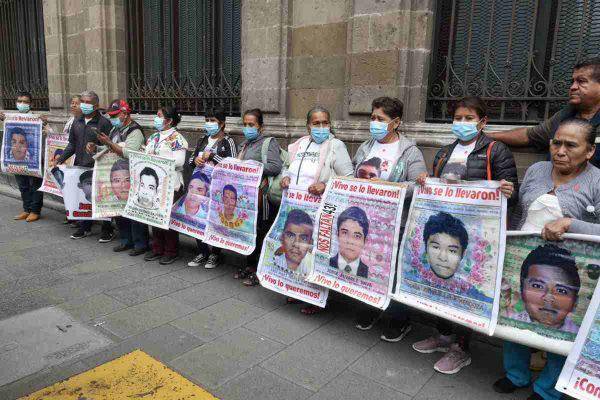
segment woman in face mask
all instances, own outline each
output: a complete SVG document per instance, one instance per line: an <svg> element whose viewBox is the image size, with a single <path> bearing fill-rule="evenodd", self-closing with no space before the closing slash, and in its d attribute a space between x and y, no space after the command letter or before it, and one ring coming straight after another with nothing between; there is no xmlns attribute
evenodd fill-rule
<svg viewBox="0 0 600 400"><path fill-rule="evenodd" d="M190 175L194 168L204 166L205 164L216 165L224 158L237 156L237 151L235 143L232 138L225 133L226 114L224 109L220 108L210 110L206 113L204 126L206 134L199 140L193 154L188 161L188 166L191 170ZM200 240L196 240L199 253L193 260L187 264L191 267L198 267L202 265L207 269L211 269L216 268L219 264L220 249L207 245Z"/></svg>
<svg viewBox="0 0 600 400"><path fill-rule="evenodd" d="M496 142L486 136L483 130L487 122L487 108L484 102L478 97L467 97L455 102L452 131L456 138L453 143L440 149L435 157L433 165L434 177L440 177L451 181L466 180L470 181L481 180L492 180L501 182L500 190L509 200L509 206L513 205L518 198L517 183L517 171L513 155L507 146L500 142ZM468 328L452 324L446 320L439 319L437 324L438 334L413 344L413 350L423 353L443 352L447 353L433 366L436 371L446 374L455 374L472 362L469 353L469 344L471 332ZM417 180L420 185L424 185L427 174L423 174Z"/></svg>
<svg viewBox="0 0 600 400"><path fill-rule="evenodd" d="M269 202L266 192L262 189L268 186L267 178L279 175L283 166L280 147L275 137L267 137L263 135L263 112L259 109L252 109L244 112L243 117L243 133L245 141L241 143L238 158L242 160L253 160L263 163L263 174L258 208L257 245L254 251L246 259L246 268L238 270L234 275L234 279L244 279L243 284L247 286L255 286L259 284L256 272L263 240L271 225L277 213L277 207Z"/></svg>

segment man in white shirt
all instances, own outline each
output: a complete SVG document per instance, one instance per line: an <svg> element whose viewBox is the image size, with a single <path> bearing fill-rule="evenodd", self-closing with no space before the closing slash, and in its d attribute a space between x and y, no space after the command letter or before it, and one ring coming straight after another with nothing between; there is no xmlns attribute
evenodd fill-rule
<svg viewBox="0 0 600 400"><path fill-rule="evenodd" d="M361 261L360 257L365 246L369 228L369 222L365 211L358 207L352 206L343 211L339 216L337 221L338 241L338 253L334 257L330 258L330 267L344 271L345 273L365 278L368 278L368 266Z"/></svg>

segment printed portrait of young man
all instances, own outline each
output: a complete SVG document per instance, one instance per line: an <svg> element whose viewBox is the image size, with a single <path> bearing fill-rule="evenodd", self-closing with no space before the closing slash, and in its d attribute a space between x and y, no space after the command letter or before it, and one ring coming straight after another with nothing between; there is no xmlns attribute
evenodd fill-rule
<svg viewBox="0 0 600 400"><path fill-rule="evenodd" d="M354 275L359 277L368 278L369 268L361 259L362 252L365 247L369 229L369 221L366 212L362 209L356 206L352 206L343 211L339 216L337 220L337 230L338 252L335 256L331 257L329 263L330 267L343 271L348 274Z"/></svg>

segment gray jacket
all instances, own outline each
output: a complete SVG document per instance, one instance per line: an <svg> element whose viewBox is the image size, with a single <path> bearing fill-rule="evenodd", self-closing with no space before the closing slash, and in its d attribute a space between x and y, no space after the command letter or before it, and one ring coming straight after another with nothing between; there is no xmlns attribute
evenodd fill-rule
<svg viewBox="0 0 600 400"><path fill-rule="evenodd" d="M263 170L263 177L276 176L282 171L283 163L280 154L280 147L276 139L272 137L267 153L267 161L264 165ZM245 141L240 144L238 157L243 160L252 160L262 162L262 158L261 151L263 142L266 138L262 134L253 141Z"/></svg>
<svg viewBox="0 0 600 400"><path fill-rule="evenodd" d="M554 192L558 199L563 215L573 219L568 233L574 233L596 235L600 235L600 170L588 163L586 169L579 175L571 181L556 188ZM553 166L550 161L541 161L533 165L527 170L519 191L519 200L516 211L520 214L520 219L514 218L519 223L515 226L518 230L524 225L530 205L540 196L553 190L554 186L551 175Z"/></svg>

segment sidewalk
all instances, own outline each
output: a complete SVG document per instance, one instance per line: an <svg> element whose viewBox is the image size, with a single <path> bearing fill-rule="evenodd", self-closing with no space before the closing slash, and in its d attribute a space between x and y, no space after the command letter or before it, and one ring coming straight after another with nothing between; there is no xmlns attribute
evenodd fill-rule
<svg viewBox="0 0 600 400"><path fill-rule="evenodd" d="M494 400L525 399L530 393L526 390L510 395L499 395L492 390L491 384L502 375L501 348L476 339L472 345L473 363L457 375L445 376L432 370L440 354L424 355L415 352L410 345L431 333L430 327L415 323L412 332L401 342L392 344L380 341L381 326L365 332L354 329L353 318L360 305L344 297L332 295L326 311L313 316L301 315L299 305L287 305L285 298L260 287L247 288L231 276L240 259L230 254L225 264L214 270L187 267L186 262L193 256L194 240L182 237L182 259L169 266L160 266L157 262L145 263L141 256L134 258L110 251L116 243L98 244L98 226L95 235L78 241L69 239L72 229L62 224L63 216L60 212L46 209L39 223L31 224L11 220L19 210L19 201L0 195L0 320L36 310L38 326L47 317L66 311L80 324L74 324L90 346L72 347L72 354L60 353L54 366L36 372L18 375L18 370L31 371L32 364L7 366L5 354L17 352L15 359L26 361L10 343L19 342L19 338L3 338L0 331L0 365L19 377L0 387L0 399L14 399L94 367L139 348L221 399L395 399L479 399Z"/></svg>

